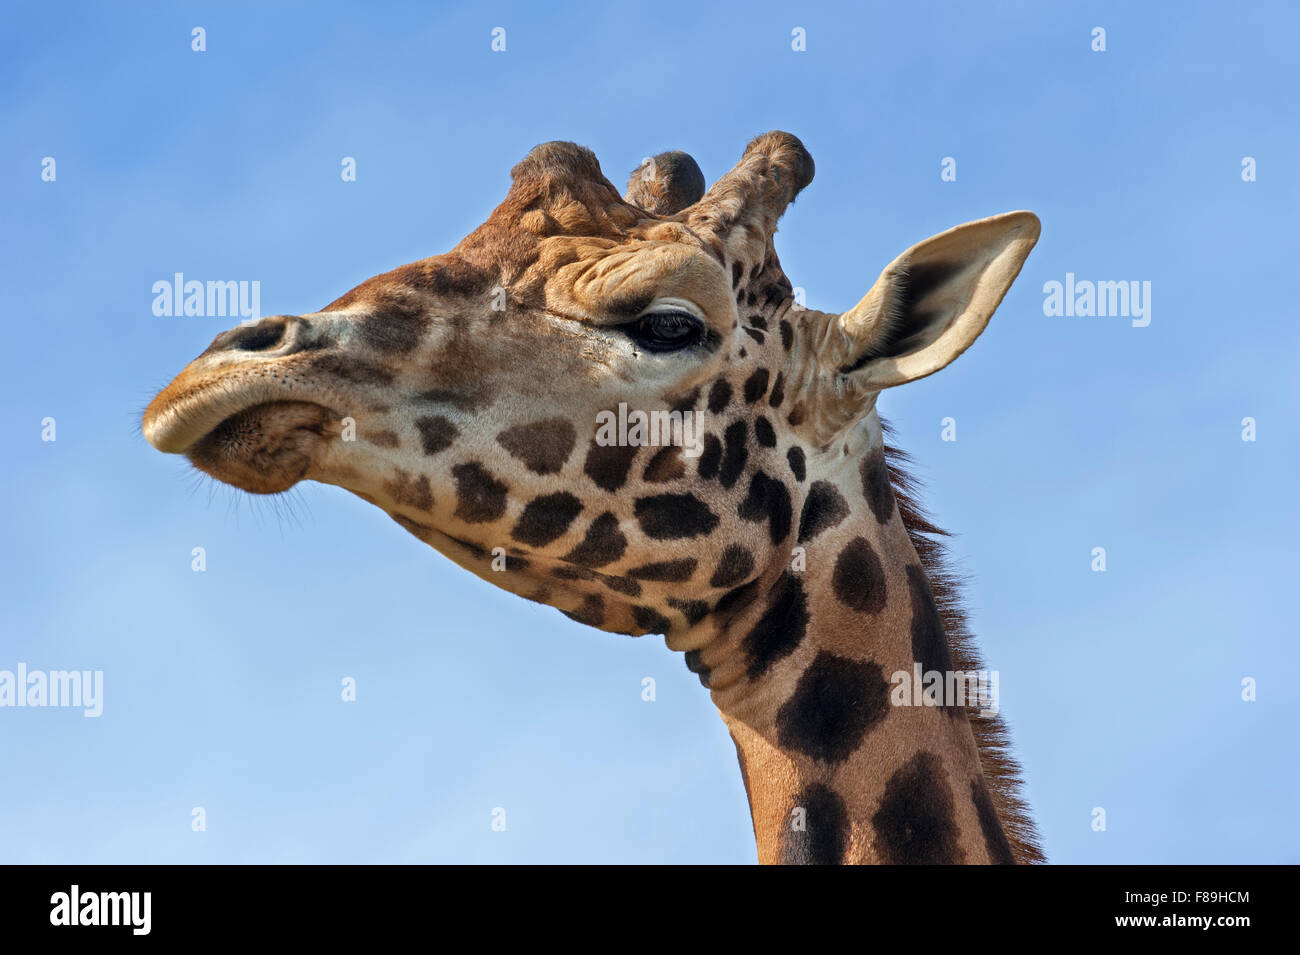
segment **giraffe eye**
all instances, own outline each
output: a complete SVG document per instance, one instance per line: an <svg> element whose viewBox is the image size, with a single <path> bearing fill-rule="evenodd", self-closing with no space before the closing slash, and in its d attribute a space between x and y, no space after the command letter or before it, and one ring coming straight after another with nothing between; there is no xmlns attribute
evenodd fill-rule
<svg viewBox="0 0 1300 955"><path fill-rule="evenodd" d="M696 316L684 309L676 308L662 308L642 315L623 328L638 346L653 352L665 352L679 350L698 343L703 336L704 326Z"/></svg>

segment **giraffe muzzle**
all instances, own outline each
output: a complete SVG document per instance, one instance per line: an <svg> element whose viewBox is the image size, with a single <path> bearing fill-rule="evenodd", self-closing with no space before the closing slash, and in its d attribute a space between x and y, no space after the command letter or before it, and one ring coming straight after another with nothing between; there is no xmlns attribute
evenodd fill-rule
<svg viewBox="0 0 1300 955"><path fill-rule="evenodd" d="M302 480L326 439L338 432L337 387L314 372L310 361L323 347L320 331L304 318L275 316L219 334L209 347L152 400L142 419L143 436L160 452L185 454L197 468L227 483L253 493L277 493Z"/></svg>

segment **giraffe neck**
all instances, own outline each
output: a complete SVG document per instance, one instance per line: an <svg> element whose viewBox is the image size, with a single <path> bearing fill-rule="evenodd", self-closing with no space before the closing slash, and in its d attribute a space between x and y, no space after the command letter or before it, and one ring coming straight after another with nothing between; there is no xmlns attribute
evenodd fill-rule
<svg viewBox="0 0 1300 955"><path fill-rule="evenodd" d="M715 641L688 654L687 664L701 673L734 740L750 803L760 862L950 863L1011 862L1014 858L985 781L979 751L966 708L945 697L927 706L923 689L896 678L895 674L954 670L948 644L922 564L895 501L885 467L880 423L873 411L843 449L838 443L820 454L836 462L818 474L810 470L799 530L788 560L733 596L735 609Z"/></svg>

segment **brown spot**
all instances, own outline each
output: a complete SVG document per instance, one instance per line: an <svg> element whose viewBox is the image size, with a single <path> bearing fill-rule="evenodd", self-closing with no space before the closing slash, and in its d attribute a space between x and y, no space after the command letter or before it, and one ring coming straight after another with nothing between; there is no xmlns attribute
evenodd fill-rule
<svg viewBox="0 0 1300 955"><path fill-rule="evenodd" d="M375 350L385 354L403 354L414 349L423 335L429 320L419 305L398 299L389 299L379 306L379 311L355 319L353 323L364 343Z"/></svg>
<svg viewBox="0 0 1300 955"><path fill-rule="evenodd" d="M427 291L439 296L476 294L484 290L494 277L491 272L472 265L459 255L451 252L406 265L367 280L321 310L328 311L370 302L379 302L378 307L385 310L391 307L391 296L384 291L399 286L419 292Z"/></svg>
<svg viewBox="0 0 1300 955"><path fill-rule="evenodd" d="M535 473L546 474L558 473L570 456L576 442L575 429L569 420L562 418L553 418L529 424L518 425L500 432L497 436L498 443Z"/></svg>
<svg viewBox="0 0 1300 955"><path fill-rule="evenodd" d="M810 488L802 509L798 537L798 543L805 543L812 540L824 531L837 526L849 515L850 511L848 504L838 490L829 481L816 481Z"/></svg>
<svg viewBox="0 0 1300 955"><path fill-rule="evenodd" d="M838 865L843 863L851 828L845 803L841 795L822 783L813 783L806 786L795 795L793 808L803 809L804 824L802 828L784 827L780 839L779 860L782 865Z"/></svg>
<svg viewBox="0 0 1300 955"><path fill-rule="evenodd" d="M782 403L784 399L784 387L785 383L784 372L778 372L768 399L769 405L773 408L778 408Z"/></svg>
<svg viewBox="0 0 1300 955"><path fill-rule="evenodd" d="M459 431L453 423L444 416L437 416L416 418L414 423L420 435L423 452L427 455L432 455L448 448L459 435Z"/></svg>
<svg viewBox="0 0 1300 955"><path fill-rule="evenodd" d="M424 475L415 476L403 470L396 471L396 480L387 488L396 505L410 506L423 511L429 511L433 505L433 498L428 477Z"/></svg>
<svg viewBox="0 0 1300 955"><path fill-rule="evenodd" d="M663 483L685 476L686 469L682 456L682 449L674 444L663 448L655 454L648 464L644 473L644 480L651 483Z"/></svg>
<svg viewBox="0 0 1300 955"><path fill-rule="evenodd" d="M971 796L981 828L991 863L1011 865L1016 863L1015 856L999 819L990 794L982 778L974 778L970 784Z"/></svg>
<svg viewBox="0 0 1300 955"><path fill-rule="evenodd" d="M392 519L414 536L428 543L435 532L435 529L404 516L400 514L391 514Z"/></svg>
<svg viewBox="0 0 1300 955"><path fill-rule="evenodd" d="M466 550L478 560L486 560L488 553L484 548L472 542L454 536L449 534L444 534L445 537Z"/></svg>
<svg viewBox="0 0 1300 955"><path fill-rule="evenodd" d="M681 600L677 598L669 597L667 603L672 607L680 611L689 625L693 626L701 621L708 614L709 606L707 602L700 600Z"/></svg>
<svg viewBox="0 0 1300 955"><path fill-rule="evenodd" d="M387 385L393 381L393 374L386 368L373 362L354 358L346 358L337 354L324 354L312 359L308 365L312 374L336 379L350 383L366 385Z"/></svg>
<svg viewBox="0 0 1300 955"><path fill-rule="evenodd" d="M593 568L603 566L619 559L626 549L627 541L619 529L618 522L612 513L606 512L595 519L589 527L583 541L562 559L583 566Z"/></svg>
<svg viewBox="0 0 1300 955"><path fill-rule="evenodd" d="M806 475L806 461L805 454L802 448L798 446L793 446L787 450L787 459L792 472L798 482L804 482Z"/></svg>
<svg viewBox="0 0 1300 955"><path fill-rule="evenodd" d="M859 535L844 545L837 558L832 574L832 588L838 600L855 612L875 614L884 608L886 601L887 585L882 563L869 542ZM914 606L917 597L914 591Z"/></svg>
<svg viewBox="0 0 1300 955"><path fill-rule="evenodd" d="M733 587L752 573L755 563L752 554L741 545L731 544L723 551L716 569L709 583L711 587L726 588Z"/></svg>
<svg viewBox="0 0 1300 955"><path fill-rule="evenodd" d="M582 509L582 503L570 493L561 491L535 498L526 505L511 533L512 538L530 546L539 547L549 544L564 534Z"/></svg>
<svg viewBox="0 0 1300 955"><path fill-rule="evenodd" d="M768 604L762 616L741 642L748 656L747 675L752 680L766 673L774 662L793 653L804 639L809 621L808 602L803 585L795 574L785 571L768 594Z"/></svg>
<svg viewBox="0 0 1300 955"><path fill-rule="evenodd" d="M893 512L895 502L882 447L875 447L862 461L860 467L863 492L872 512L880 524L887 523Z"/></svg>
<svg viewBox="0 0 1300 955"><path fill-rule="evenodd" d="M697 561L694 557L648 564L633 569L628 572L631 577L647 581L670 582L682 582L690 579L696 569Z"/></svg>
<svg viewBox="0 0 1300 955"><path fill-rule="evenodd" d="M573 611L560 611L577 622L591 626L600 627L604 622L605 616L604 599L598 594L589 594L584 597L581 605Z"/></svg>
<svg viewBox="0 0 1300 955"><path fill-rule="evenodd" d="M715 435L710 434L704 436L703 445L703 450L698 459L697 472L700 478L704 480L711 480L716 477L719 471L723 450L722 444Z"/></svg>
<svg viewBox="0 0 1300 955"><path fill-rule="evenodd" d="M921 751L894 773L886 784L883 798L871 821L876 837L876 846L883 862L890 864L956 864L964 861L964 852L959 845L953 798L944 779L941 762L933 753Z"/></svg>
<svg viewBox="0 0 1300 955"><path fill-rule="evenodd" d="M778 741L783 748L828 763L841 763L857 750L866 734L885 719L890 709L890 684L879 665L871 661L859 661L820 650L813 661L799 678L794 691L778 711L776 718Z"/></svg>
<svg viewBox="0 0 1300 955"><path fill-rule="evenodd" d="M549 572L552 576L558 579L569 580L594 580L597 576L594 572L582 567L565 565L561 565L551 569Z"/></svg>
<svg viewBox="0 0 1300 955"><path fill-rule="evenodd" d="M683 413L689 410L693 410L699 399L701 389L697 387L687 394L668 399L670 403L670 411Z"/></svg>
<svg viewBox="0 0 1300 955"><path fill-rule="evenodd" d="M469 523L485 523L501 517L505 513L507 486L495 478L479 462L469 462L452 467L452 474L456 482L458 503L455 513L456 517Z"/></svg>
<svg viewBox="0 0 1300 955"><path fill-rule="evenodd" d="M733 394L732 385L724 378L718 378L710 388L708 399L708 410L713 414L719 414L725 409Z"/></svg>
<svg viewBox="0 0 1300 955"><path fill-rule="evenodd" d="M634 512L646 536L654 540L669 540L702 536L712 533L719 523L719 519L702 500L692 493L655 495L639 498L634 502Z"/></svg>
<svg viewBox="0 0 1300 955"><path fill-rule="evenodd" d="M633 618L638 629L645 633L656 633L663 634L668 632L671 623L661 614L652 608L638 605L633 605L632 610Z"/></svg>
<svg viewBox="0 0 1300 955"><path fill-rule="evenodd" d="M639 448L613 445L603 446L593 440L584 465L584 473L602 488L608 491L617 491L625 482L632 462Z"/></svg>
<svg viewBox="0 0 1300 955"><path fill-rule="evenodd" d="M734 422L728 426L724 433L724 450L719 475L720 482L726 489L734 486L743 471L748 458L747 438L748 428L746 421L742 419Z"/></svg>
<svg viewBox="0 0 1300 955"><path fill-rule="evenodd" d="M641 585L636 581L626 577L597 574L595 578L611 590L624 595L638 598L642 592Z"/></svg>

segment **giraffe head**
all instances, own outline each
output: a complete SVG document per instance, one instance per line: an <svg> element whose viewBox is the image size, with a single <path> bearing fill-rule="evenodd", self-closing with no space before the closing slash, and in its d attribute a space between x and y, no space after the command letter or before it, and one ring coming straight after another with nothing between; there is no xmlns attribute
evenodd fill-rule
<svg viewBox="0 0 1300 955"><path fill-rule="evenodd" d="M786 562L809 487L861 447L878 392L939 370L974 342L1016 275L1038 234L1037 218L1021 211L963 225L914 246L889 265L860 303L841 315L800 308L772 246L778 218L813 177L813 160L796 137L773 131L752 141L737 165L707 191L695 161L680 153L663 153L634 172L624 199L603 175L592 152L568 142L540 145L514 167L509 194L484 223L451 251L372 278L317 313L269 318L224 332L150 403L143 432L158 450L184 454L201 470L251 493L276 493L306 479L340 485L387 511L402 527L485 579L592 625L623 633L690 631L734 605L750 584Z"/></svg>

